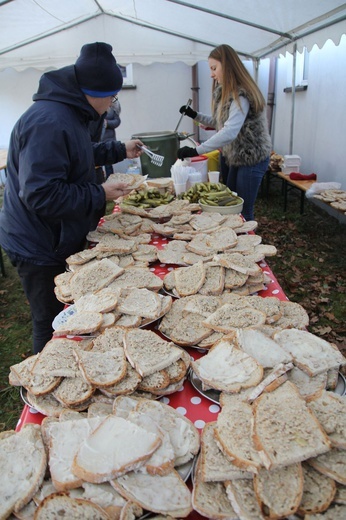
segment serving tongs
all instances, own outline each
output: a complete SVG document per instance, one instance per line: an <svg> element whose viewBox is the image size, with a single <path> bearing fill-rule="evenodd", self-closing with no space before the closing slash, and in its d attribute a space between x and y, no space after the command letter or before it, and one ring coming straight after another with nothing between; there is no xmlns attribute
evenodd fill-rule
<svg viewBox="0 0 346 520"><path fill-rule="evenodd" d="M178 132L177 131L179 127L183 117L184 117L184 113L183 112L174 131L174 132ZM192 101L192 99L188 99L188 100L185 106L188 107L191 105Z"/></svg>
<svg viewBox="0 0 346 520"><path fill-rule="evenodd" d="M161 167L163 163L165 157L154 153L146 147L145 146L137 145L140 149L142 149L144 153L150 157L150 159L151 163L159 167Z"/></svg>

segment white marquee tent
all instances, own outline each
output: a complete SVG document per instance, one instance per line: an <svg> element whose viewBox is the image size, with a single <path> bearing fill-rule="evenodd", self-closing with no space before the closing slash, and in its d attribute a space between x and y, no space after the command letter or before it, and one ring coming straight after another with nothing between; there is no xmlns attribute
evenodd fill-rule
<svg viewBox="0 0 346 520"><path fill-rule="evenodd" d="M179 61L191 65L206 58L211 48L221 43L228 43L242 56L256 60L305 47L310 50L315 43L320 47L330 38L337 45L346 29L346 3L336 0L193 0L187 2L178 0L0 0L0 71L10 67L19 71L31 67L41 70L60 67L74 62L83 44L91 40L106 41L112 44L119 62L123 64L136 63L143 65L154 63L173 63Z"/></svg>
<svg viewBox="0 0 346 520"><path fill-rule="evenodd" d="M31 97L36 88L39 76L42 72L74 63L83 44L93 41L105 41L111 44L119 64L133 68L133 81L128 89L122 92L123 115L119 138L127 140L134 132L173 129L178 119L177 108L189 97L194 97L194 102L207 112L210 98L209 73L206 60L211 49L222 43L230 44L248 64L268 99L268 107L274 112L272 134L274 149L280 153L294 153L302 156L305 172L317 171L321 180L339 180L345 183L346 150L343 143L346 130L346 107L344 101L346 82L346 3L338 0L51 0L0 0L0 109L2 116L0 131L0 146L6 148L11 130L18 117L31 103ZM309 87L307 92L295 92L297 77L294 70L304 49L309 51ZM181 125L181 130L197 132L186 117ZM293 91L286 94L285 90L291 86ZM273 62L277 72L272 74Z"/></svg>

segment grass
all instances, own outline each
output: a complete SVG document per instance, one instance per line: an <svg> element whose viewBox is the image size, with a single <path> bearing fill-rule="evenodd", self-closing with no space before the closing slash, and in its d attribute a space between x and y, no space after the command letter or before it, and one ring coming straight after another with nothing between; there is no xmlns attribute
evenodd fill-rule
<svg viewBox="0 0 346 520"><path fill-rule="evenodd" d="M257 232L262 238L263 243L275 245L278 252L276 256L266 259L279 283L290 300L300 303L307 310L310 320L309 331L335 344L346 356L346 300L345 296L346 290L346 226L307 201L305 205L306 212L302 217L299 213L299 201L292 191L290 195L287 212L283 213L283 203L279 186L272 185L269 197L258 197L255 214L259 225ZM10 366L21 361L32 354L30 309L27 303L16 272L4 254L6 277L0 276L0 318L1 326L0 337L1 351L0 374L0 431L15 428L23 407L18 388L9 385L8 380ZM111 210L112 205L107 205L107 213ZM2 196L0 190L0 206Z"/></svg>

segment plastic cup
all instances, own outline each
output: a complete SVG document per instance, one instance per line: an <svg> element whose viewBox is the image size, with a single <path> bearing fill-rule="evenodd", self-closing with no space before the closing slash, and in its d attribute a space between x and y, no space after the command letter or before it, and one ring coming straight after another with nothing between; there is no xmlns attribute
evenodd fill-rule
<svg viewBox="0 0 346 520"><path fill-rule="evenodd" d="M178 183L174 184L175 191L176 195L177 196L185 192L186 190L186 182L184 183Z"/></svg>
<svg viewBox="0 0 346 520"><path fill-rule="evenodd" d="M212 183L218 183L219 181L220 172L216 171L209 171L208 174L209 182Z"/></svg>

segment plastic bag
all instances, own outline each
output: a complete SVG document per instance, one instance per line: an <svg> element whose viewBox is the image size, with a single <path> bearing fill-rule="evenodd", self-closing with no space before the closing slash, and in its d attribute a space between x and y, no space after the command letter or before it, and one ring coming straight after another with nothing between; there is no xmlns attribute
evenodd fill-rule
<svg viewBox="0 0 346 520"><path fill-rule="evenodd" d="M314 196L315 195L320 193L326 190L333 189L340 189L341 187L341 183L335 182L324 182L320 183L316 182L306 191L306 197L309 198L313 198Z"/></svg>

